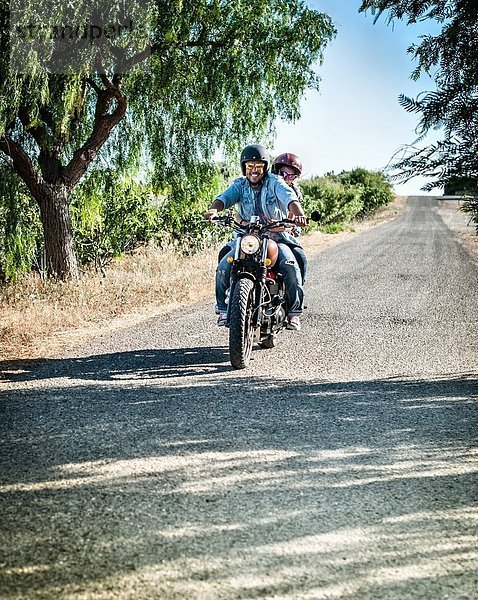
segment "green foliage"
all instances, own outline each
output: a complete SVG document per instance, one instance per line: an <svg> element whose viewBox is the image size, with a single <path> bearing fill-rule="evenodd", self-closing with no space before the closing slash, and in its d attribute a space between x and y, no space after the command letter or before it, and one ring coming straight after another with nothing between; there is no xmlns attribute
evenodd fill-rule
<svg viewBox="0 0 478 600"><path fill-rule="evenodd" d="M393 198L393 189L389 180L384 173L379 171L374 172L361 168L356 168L349 172L344 172L339 175L340 180L345 186L357 187L361 190L361 194L360 198L363 204L362 210L358 213L358 217L363 217L377 209L389 203Z"/></svg>
<svg viewBox="0 0 478 600"><path fill-rule="evenodd" d="M414 44L407 50L418 64L411 77L417 80L422 73L430 74L434 80L437 90L424 92L415 99L411 99L402 94L399 98L400 103L407 111L419 114L417 130L419 137L414 144L402 147L396 155L401 157L391 167L395 179L406 181L418 175L434 178L423 189L428 191L448 185L457 179L478 179L478 79L476 75L478 68L478 13L475 0L362 0L361 11L370 11L377 19L384 13L389 23L397 19L403 20L410 24L425 20L434 20L440 28L438 35L421 36L420 43ZM442 129L444 139L421 148L417 143L422 140L428 131Z"/></svg>
<svg viewBox="0 0 478 600"><path fill-rule="evenodd" d="M97 270L103 270L112 259L132 251L141 244L153 242L161 246L174 245L179 252L190 254L228 238L230 234L228 230L204 224L202 215L216 195L225 189L228 183L221 168L206 162L196 164L194 172L186 180L172 169L167 180L156 178L152 184L110 169L95 169L74 191L70 209L76 250L81 266L93 265ZM304 208L307 214L317 209L323 216L320 228L330 233L340 231L353 220L391 200L390 185L383 175L362 169L356 169L339 175L332 174L303 181L301 185L304 196ZM35 263L41 247L41 229L36 206L22 188L19 180L9 168L3 168L1 179L0 230L0 255L1 275L4 280L13 280L22 272L28 272Z"/></svg>
<svg viewBox="0 0 478 600"><path fill-rule="evenodd" d="M336 32L329 17L307 6L302 0L239 0L233 3L220 0L125 2L100 0L95 5L95 19L102 25L118 21L117 15L125 12L136 24L125 38L86 44L81 50L76 39L60 53L54 43L43 45L44 55L37 53L36 42L48 40L48 34L61 24L82 25L91 17L89 4L53 0L45 5L25 0L16 15L35 31L44 30L29 50L20 38L7 0L0 0L0 152L6 155L40 206L44 202L45 192L54 197L50 205L64 209L70 194L90 166L96 170L152 166L159 179L171 186L171 219L186 218L189 208L179 204L194 196L197 162L209 161L219 146L229 158L249 139L266 139L273 131L273 124L278 117L291 121L299 117L300 102L307 88L318 88L319 78L314 69L322 62L324 49ZM93 218L107 208L97 196L77 193L72 201L79 252L92 245L91 235L105 231L105 213L101 224L91 225ZM69 226L65 226L60 234L46 236L47 265L53 276L76 276ZM96 237L94 254L102 261L125 244L126 231L119 231L107 242ZM137 193L128 187L126 206L109 216L110 224L126 213L128 204ZM10 52L22 61L22 69L9 60Z"/></svg>
<svg viewBox="0 0 478 600"><path fill-rule="evenodd" d="M332 173L322 177L316 177L302 182L301 187L304 197L303 204L307 214L317 210L322 216L319 226L322 230L332 233L339 231L356 218L361 218L387 204L393 199L392 187L386 176L380 172L374 172L361 168L357 168L351 171L345 171L337 175Z"/></svg>
<svg viewBox="0 0 478 600"><path fill-rule="evenodd" d="M1 165L0 170L0 281L13 281L21 274L30 271L41 247L41 227L37 208L19 179L7 165Z"/></svg>
<svg viewBox="0 0 478 600"><path fill-rule="evenodd" d="M72 197L71 213L77 254L81 265L93 264L100 271L114 258L132 250L140 244L148 241L155 236L159 225L159 209L151 186L142 183L111 170L97 171L92 172L88 179L77 187Z"/></svg>
<svg viewBox="0 0 478 600"><path fill-rule="evenodd" d="M359 188L344 184L335 176L328 175L324 177L316 177L302 182L301 187L304 197L303 205L307 215L314 211L318 211L322 216L320 227L329 232L335 232L347 224L359 214L363 207L363 203L360 197L362 192Z"/></svg>
<svg viewBox="0 0 478 600"><path fill-rule="evenodd" d="M82 265L93 265L100 271L114 258L131 251L140 245L152 241L159 245L166 246L172 243L180 252L191 253L208 246L223 237L224 232L218 228L205 227L201 217L213 198L226 184L218 168L206 163L200 163L188 179L180 178L171 170L169 181L157 180L153 183L147 184L111 170L95 170L75 191L72 198L71 214L77 254Z"/></svg>
<svg viewBox="0 0 478 600"><path fill-rule="evenodd" d="M153 54L148 71L136 73L127 83L126 91L129 95L131 112L135 126L139 123L151 153L156 172L166 178L172 167L186 176L194 174L197 158L209 160L219 144L229 156L236 156L243 145L252 139L264 139L272 129L272 124L278 117L288 120L298 119L300 100L306 88L317 88L320 81L311 65L322 60L324 47L334 34L334 29L328 17L307 7L302 1L256 0L228 3L200 0L193 3L182 3L179 13L166 17L171 19L167 28L161 19L159 32L166 29L165 38L160 39L161 52Z"/></svg>
<svg viewBox="0 0 478 600"><path fill-rule="evenodd" d="M39 145L43 151L61 148L60 158L64 166L71 158L73 151L87 140L96 117L95 110L100 91L107 85L120 88L128 101L128 116L116 130L105 153L111 161L137 155L146 146L157 169L182 168L193 165L199 157L209 158L219 143L234 153L250 137L260 138L278 117L290 120L299 117L299 104L306 88L318 88L319 78L315 71L316 64L322 62L325 45L336 33L329 16L310 8L301 0L240 0L233 2L206 0L167 2L156 0L146 3L134 0L127 5L128 14L141 26L133 30L145 33L121 49L114 43L88 47L82 52L75 47L75 71L61 70L59 60L49 63L50 67L33 52L24 59L28 67L25 73L18 73L4 57L0 67L0 136L4 133L18 138L27 131L33 134L32 156ZM85 23L88 3L69 4L64 0L53 0L48 3L48 13L32 0L24 0L23 9L31 11L33 26L42 17L42 27L53 29L67 9L70 22ZM0 0L3 46L8 47L8 2ZM108 15L114 15L124 3L115 0L97 3ZM98 75L98 59L106 76ZM151 57L140 52L152 48ZM113 73L123 73L119 79L114 80Z"/></svg>
<svg viewBox="0 0 478 600"><path fill-rule="evenodd" d="M166 199L161 208L160 221L161 232L160 237L163 243L168 243L172 239L173 243L181 252L189 254L216 243L228 237L231 234L222 228L205 224L202 216L211 203L212 199L225 189L227 183L219 168L207 163L199 163L196 167L194 173L190 173L188 178L181 178L172 171L168 179L168 190Z"/></svg>

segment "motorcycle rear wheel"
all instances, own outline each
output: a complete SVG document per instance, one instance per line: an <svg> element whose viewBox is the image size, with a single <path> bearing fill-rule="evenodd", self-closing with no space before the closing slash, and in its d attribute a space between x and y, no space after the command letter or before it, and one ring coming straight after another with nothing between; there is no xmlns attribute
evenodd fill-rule
<svg viewBox="0 0 478 600"><path fill-rule="evenodd" d="M233 367L237 369L242 369L247 367L250 361L252 351L254 331L252 327L253 299L254 283L249 279L239 279L236 284L231 299L229 333L229 346L230 360Z"/></svg>

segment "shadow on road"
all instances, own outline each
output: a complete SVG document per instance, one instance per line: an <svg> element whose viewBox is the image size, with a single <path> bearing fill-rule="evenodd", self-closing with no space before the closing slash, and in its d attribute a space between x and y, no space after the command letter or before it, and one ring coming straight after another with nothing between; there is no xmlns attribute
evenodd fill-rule
<svg viewBox="0 0 478 600"><path fill-rule="evenodd" d="M228 363L229 356L227 347L191 347L191 348L139 350L74 358L0 361L0 379L11 382L19 382L64 377L75 379L106 381L118 379L151 379L192 376L207 373L215 373L232 369Z"/></svg>
<svg viewBox="0 0 478 600"><path fill-rule="evenodd" d="M444 590L460 589L463 598L476 592L477 472L476 430L478 401L477 381L472 375L456 374L430 381L407 379L353 382L285 382L255 378L228 378L223 387L203 378L182 386L153 385L150 380L178 369L166 361L168 354L137 352L56 365L61 373L76 379L101 379L110 384L12 390L4 403L1 438L0 539L4 597L173 598L386 598L445 597ZM216 348L207 357L191 348L191 365L221 366L223 349Z"/></svg>

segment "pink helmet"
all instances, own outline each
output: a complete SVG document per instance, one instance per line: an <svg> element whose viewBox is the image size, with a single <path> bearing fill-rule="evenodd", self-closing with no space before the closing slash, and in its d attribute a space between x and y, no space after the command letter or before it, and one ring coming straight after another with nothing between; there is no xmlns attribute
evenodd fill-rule
<svg viewBox="0 0 478 600"><path fill-rule="evenodd" d="M280 172L281 167L287 166L292 169L299 176L302 172L302 163L298 156L292 153L283 153L276 157L272 166L272 172L276 174Z"/></svg>

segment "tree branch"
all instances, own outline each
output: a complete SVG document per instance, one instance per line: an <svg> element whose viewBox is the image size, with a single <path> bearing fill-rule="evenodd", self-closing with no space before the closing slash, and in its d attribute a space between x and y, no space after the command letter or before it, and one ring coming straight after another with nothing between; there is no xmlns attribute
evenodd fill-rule
<svg viewBox="0 0 478 600"><path fill-rule="evenodd" d="M20 176L34 197L38 197L45 183L42 177L36 170L32 162L27 154L20 145L10 138L6 136L0 136L0 151L11 158L15 172Z"/></svg>
<svg viewBox="0 0 478 600"><path fill-rule="evenodd" d="M230 43L230 42L219 40L209 40L201 38L183 43L165 44L155 44L148 46L142 51L126 60L119 62L117 66L117 73L120 74L125 73L138 64L139 64L154 54L158 54L163 51L169 48L178 49L201 47L226 48Z"/></svg>
<svg viewBox="0 0 478 600"><path fill-rule="evenodd" d="M118 87L115 87L111 82L107 81L108 87L103 90L98 89L98 97L95 112L95 117L92 131L87 141L74 154L68 165L64 168L62 177L68 189L72 189L80 179L96 156L101 148L108 138L112 129L122 120L126 112L127 106L127 100ZM116 106L112 113L109 111L113 102L116 102Z"/></svg>
<svg viewBox="0 0 478 600"><path fill-rule="evenodd" d="M30 116L27 111L25 107L21 107L18 113L18 117L25 131L31 135L37 144L40 150L47 150L51 145L51 136L49 136L46 127L42 127L38 125L32 126Z"/></svg>

